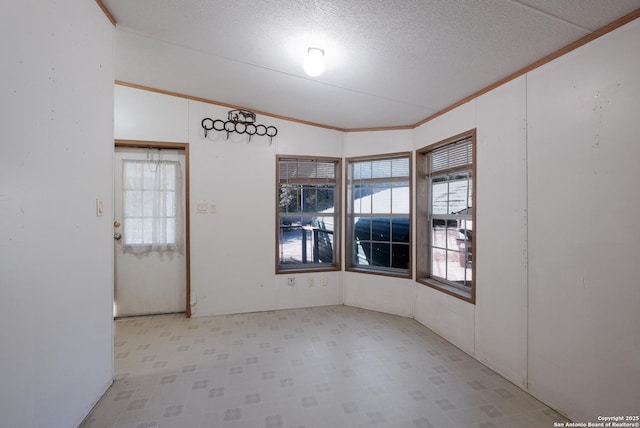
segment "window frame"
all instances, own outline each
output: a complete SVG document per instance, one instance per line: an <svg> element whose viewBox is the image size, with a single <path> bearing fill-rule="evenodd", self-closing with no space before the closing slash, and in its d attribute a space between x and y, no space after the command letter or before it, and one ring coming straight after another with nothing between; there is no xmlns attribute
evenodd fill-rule
<svg viewBox="0 0 640 428"><path fill-rule="evenodd" d="M416 207L418 219L417 225L416 282L427 286L475 305L476 291L477 251L476 253L477 241L476 205L477 193L477 145L476 130L475 128L416 150L416 167L417 171L416 190ZM460 142L470 138L472 155L470 166L472 211L471 216L473 231L471 242L471 287L468 291L450 284L437 278L432 277L431 270L432 241L430 220L431 216L431 176L428 164L428 155L437 149ZM461 167L458 171L465 172L469 171L468 167ZM442 171L440 171L432 175L442 175Z"/></svg>
<svg viewBox="0 0 640 428"><path fill-rule="evenodd" d="M342 198L341 194L342 184L342 158L332 157L301 155L291 155L277 154L276 159L275 190L275 196L276 200L275 207L275 274L282 274L341 271L341 239L342 211L341 204ZM287 160L293 160L325 162L331 162L335 163L335 187L334 200L333 255L334 259L333 263L284 264L280 263L280 194L280 163Z"/></svg>
<svg viewBox="0 0 640 428"><path fill-rule="evenodd" d="M406 152L400 152L361 156L346 158L345 163L346 172L345 187L345 271L402 278L413 279L413 152L408 151ZM352 194L353 196L352 183L352 165L358 162L373 161L391 159L397 159L399 158L407 158L408 162L409 170L408 176L403 181L409 182L408 194L409 200L408 229L409 242L408 247L408 267L406 270L397 268L387 267L369 267L355 264L353 248L355 241L354 230L355 226L353 220L354 216ZM380 179L372 179L380 182L384 182ZM391 216L392 212L387 214Z"/></svg>

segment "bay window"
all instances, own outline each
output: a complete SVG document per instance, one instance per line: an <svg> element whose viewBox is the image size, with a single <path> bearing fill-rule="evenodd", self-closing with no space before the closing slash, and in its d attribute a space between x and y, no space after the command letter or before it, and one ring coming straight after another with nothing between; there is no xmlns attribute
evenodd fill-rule
<svg viewBox="0 0 640 428"><path fill-rule="evenodd" d="M347 159L347 216L347 269L360 272L411 277L411 156L409 152L370 157Z"/></svg>
<svg viewBox="0 0 640 428"><path fill-rule="evenodd" d="M420 176L417 183L418 237L417 269L419 282L471 302L475 302L475 231L474 190L475 178L475 129L424 148L417 151L417 163Z"/></svg>
<svg viewBox="0 0 640 428"><path fill-rule="evenodd" d="M339 264L339 199L341 160L336 158L328 158L277 156L277 207L277 258L276 273L293 272L302 272L312 270L339 270Z"/></svg>

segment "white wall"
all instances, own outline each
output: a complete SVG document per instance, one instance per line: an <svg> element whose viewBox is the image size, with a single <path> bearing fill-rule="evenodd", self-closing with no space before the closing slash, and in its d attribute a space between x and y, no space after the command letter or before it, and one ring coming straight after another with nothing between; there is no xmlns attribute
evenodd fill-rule
<svg viewBox="0 0 640 428"><path fill-rule="evenodd" d="M343 273L344 283L344 304L410 317L414 315L414 279L401 279L389 276L374 275L358 272L347 271ZM413 148L413 131L409 130L396 131L364 132L345 133L344 140L344 158L370 155L403 152L410 152Z"/></svg>
<svg viewBox="0 0 640 428"><path fill-rule="evenodd" d="M247 144L247 136L231 133L227 141L225 132L210 131L206 140L201 123L205 117L225 120L230 109L214 105L117 85L115 91L116 138L158 141L188 142L190 151L191 302L193 316L202 316L343 303L340 272L275 275L275 236L276 214L275 174L276 154L342 157L342 133L258 115L256 122L279 129L271 145L268 137L255 136ZM215 212L198 213L196 207L199 202L215 207ZM286 284L289 276L296 277L296 284L293 288ZM321 277L327 277L326 286ZM307 280L313 278L312 287Z"/></svg>
<svg viewBox="0 0 640 428"><path fill-rule="evenodd" d="M640 108L640 19L528 74L528 110L529 265L529 382L531 391L578 420L594 420L599 415L636 415L640 406L640 291L638 275L640 256L640 128L638 124Z"/></svg>
<svg viewBox="0 0 640 428"><path fill-rule="evenodd" d="M475 353L477 358L519 386L525 387L527 380L527 238L526 89L526 77L522 76L476 99L477 153L476 212L477 228L476 237L477 265L476 275L477 287L475 317Z"/></svg>
<svg viewBox="0 0 640 428"><path fill-rule="evenodd" d="M640 39L640 21L635 21L613 32L433 120L415 130L416 149L471 128L477 127L477 243L476 302L475 306L425 287L416 289L415 318L467 352L576 421L596 421L598 415L634 415L640 407L640 334L640 320L637 309L640 297L635 266L640 258L639 188L640 178L640 128L636 125L640 102L640 56L634 55Z"/></svg>
<svg viewBox="0 0 640 428"><path fill-rule="evenodd" d="M640 181L640 128L636 125L640 102L640 56L634 55L640 35L640 21L635 21L573 52L458 107L412 131L340 133L263 117L258 120L278 127L279 133L272 146L260 140L248 145L234 135L226 142L217 135L204 140L200 123L203 117L226 118L226 108L120 87L116 88L117 137L128 138L189 141L192 152L192 286L195 315L202 315L341 303L407 316L411 316L545 402L577 421L595 420L598 415L634 414L640 406L640 340L639 293L634 266L640 258L640 223L637 219L640 208L637 186ZM275 153L347 157L414 150L477 127L477 243L476 302L475 306L409 280L350 272L329 273L329 288L306 287L306 276L298 274L296 288L286 286L287 275L274 276L275 220ZM217 214L195 214L194 204L201 200L217 206ZM120 111L129 119L141 118L135 129L117 125Z"/></svg>
<svg viewBox="0 0 640 428"><path fill-rule="evenodd" d="M474 322L476 306L423 285L416 284L415 319L433 330L469 354L474 355L475 351L475 326ZM476 100L464 104L448 113L439 117L416 129L414 133L414 148L418 149L466 131L476 127ZM482 227L474 224L474 229ZM477 252L481 251L477 243ZM476 286L477 293L480 288Z"/></svg>
<svg viewBox="0 0 640 428"><path fill-rule="evenodd" d="M3 76L0 80L2 135L0 151L0 326L1 359L0 374L0 425L10 427L76 427L110 384L112 375L112 227L111 223L113 108L112 26L94 1L72 0L61 2L30 0L3 4L0 44ZM96 217L96 198L103 199L105 216Z"/></svg>
<svg viewBox="0 0 640 428"><path fill-rule="evenodd" d="M476 304L474 305L422 285L417 285L415 318L521 387L526 387L527 304L526 163L526 78L522 76L416 129L414 146L418 149L474 128L477 130L476 165L476 222L474 226L476 245Z"/></svg>

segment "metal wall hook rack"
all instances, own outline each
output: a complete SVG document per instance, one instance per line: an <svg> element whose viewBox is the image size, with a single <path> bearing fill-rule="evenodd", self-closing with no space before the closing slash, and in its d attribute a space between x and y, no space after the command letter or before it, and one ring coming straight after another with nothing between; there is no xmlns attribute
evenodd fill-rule
<svg viewBox="0 0 640 428"><path fill-rule="evenodd" d="M272 144L272 140L278 133L277 129L273 126L267 126L260 124L255 125L256 117L255 113L244 110L231 110L228 114L228 119L225 121L218 119L204 118L201 123L204 130L204 135L207 139L208 132L212 130L219 131L226 131L226 139L228 140L230 132L235 132L239 134L248 134L248 144L253 135L264 136L268 136L270 145Z"/></svg>

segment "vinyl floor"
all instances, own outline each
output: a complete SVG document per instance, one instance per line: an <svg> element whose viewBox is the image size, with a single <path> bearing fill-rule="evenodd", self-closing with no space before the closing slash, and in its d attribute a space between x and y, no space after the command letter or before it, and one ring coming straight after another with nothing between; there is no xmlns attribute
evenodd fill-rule
<svg viewBox="0 0 640 428"><path fill-rule="evenodd" d="M80 426L84 428L107 427L133 428L206 427L281 428L401 427L414 428L536 428L553 427L554 422L568 422L565 418L414 320L348 306L321 307L188 319L181 315L143 317L115 321L114 357L115 381Z"/></svg>

